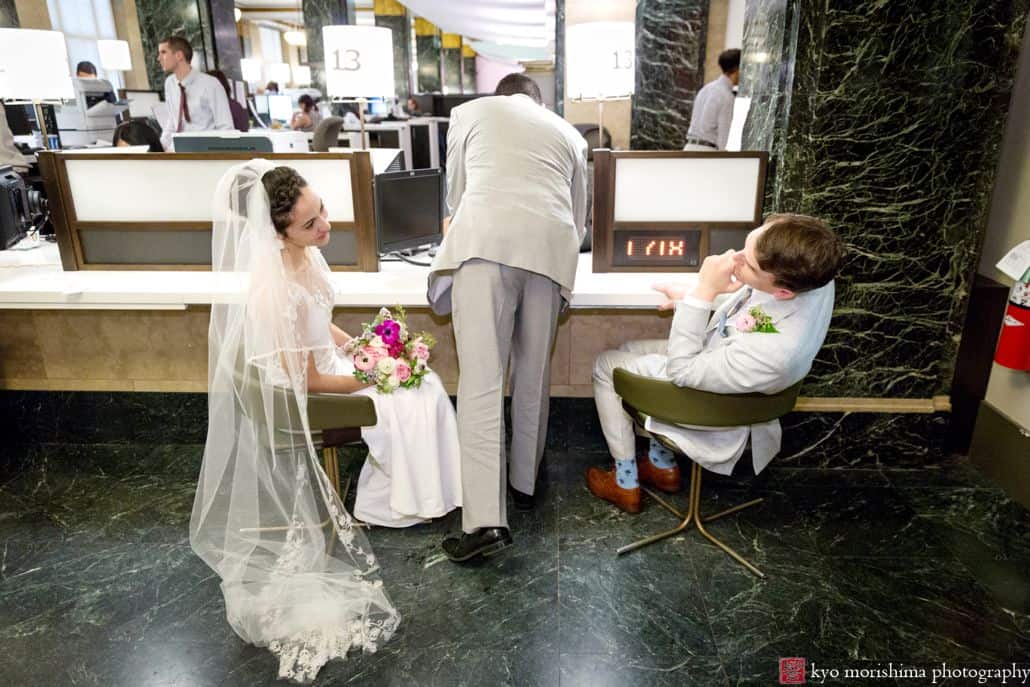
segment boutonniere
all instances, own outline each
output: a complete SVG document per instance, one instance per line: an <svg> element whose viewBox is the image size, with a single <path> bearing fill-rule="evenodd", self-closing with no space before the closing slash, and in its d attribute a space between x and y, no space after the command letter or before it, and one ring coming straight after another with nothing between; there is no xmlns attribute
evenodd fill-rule
<svg viewBox="0 0 1030 687"><path fill-rule="evenodd" d="M771 316L766 313L760 306L755 306L738 316L735 323L735 328L742 333L750 333L754 332L763 333L779 333L773 324Z"/></svg>

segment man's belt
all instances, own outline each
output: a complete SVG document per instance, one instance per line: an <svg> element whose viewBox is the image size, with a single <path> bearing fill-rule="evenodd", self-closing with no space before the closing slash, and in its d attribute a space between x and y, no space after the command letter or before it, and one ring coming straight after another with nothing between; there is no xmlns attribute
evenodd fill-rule
<svg viewBox="0 0 1030 687"><path fill-rule="evenodd" d="M718 150L718 146L714 143L701 139L694 137L689 137L685 140L687 145L699 145L712 148Z"/></svg>

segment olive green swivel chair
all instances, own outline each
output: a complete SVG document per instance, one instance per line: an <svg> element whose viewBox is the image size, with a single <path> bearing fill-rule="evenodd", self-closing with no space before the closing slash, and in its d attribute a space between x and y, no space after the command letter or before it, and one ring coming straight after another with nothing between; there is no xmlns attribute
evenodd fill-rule
<svg viewBox="0 0 1030 687"><path fill-rule="evenodd" d="M672 382L636 375L618 367L614 372L614 386L631 418L642 428L648 416L669 424L691 425L717 428L742 426L766 422L782 417L793 409L801 386L800 382L776 394L747 393L741 394L721 394L674 386ZM705 537L757 576L766 577L761 571L705 529L705 524L763 502L761 497L708 516L700 514L700 495L703 468L697 463L692 461L687 512L682 514L649 488L643 490L666 509L682 520L677 527L621 547L617 553L621 555L683 532L692 525ZM654 438L675 453L683 453L668 437L651 433Z"/></svg>
<svg viewBox="0 0 1030 687"><path fill-rule="evenodd" d="M338 447L361 444L361 427L374 426L378 421L373 401L368 396L325 393L309 393L307 400L307 418L313 444L321 452L325 471L341 500L346 499L351 480L349 474L342 492L340 483L341 478ZM271 401L275 405L272 417L284 419L283 426L276 427L272 433L261 432L262 437L274 436L274 450L285 450L294 445L294 440L304 435L294 394L286 387L275 387ZM266 417L258 369L248 364L246 368L246 383L238 385L243 391L240 401L245 413L262 426Z"/></svg>

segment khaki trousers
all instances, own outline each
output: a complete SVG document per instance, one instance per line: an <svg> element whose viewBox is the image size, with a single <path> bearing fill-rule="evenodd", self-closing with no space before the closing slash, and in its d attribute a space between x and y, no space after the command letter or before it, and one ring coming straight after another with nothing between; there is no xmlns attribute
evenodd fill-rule
<svg viewBox="0 0 1030 687"><path fill-rule="evenodd" d="M561 302L559 285L542 275L484 260L468 260L455 272L452 293L452 315L459 366L458 404L457 415L462 468L463 530L468 533L484 527L507 527L506 502L506 480L521 493L534 494L537 473L546 440L549 399L550 358ZM505 454L504 398L506 370L511 369L513 435L509 475Z"/></svg>

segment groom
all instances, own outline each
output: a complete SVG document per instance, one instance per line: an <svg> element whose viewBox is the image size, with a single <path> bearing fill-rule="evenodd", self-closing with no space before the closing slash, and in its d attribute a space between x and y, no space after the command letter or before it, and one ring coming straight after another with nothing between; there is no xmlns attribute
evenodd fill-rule
<svg viewBox="0 0 1030 687"><path fill-rule="evenodd" d="M842 241L820 221L803 215L771 215L762 226L749 233L744 250L706 257L693 290L681 285L657 286L669 299L660 309L675 309L669 341L628 342L619 350L600 354L594 368L594 397L605 437L615 464L613 471L590 467L585 478L590 492L631 514L641 510L641 482L670 493L680 489L680 472L672 454L653 439L647 456L636 457L633 424L613 386L613 371L619 367L633 373L672 381L675 385L717 393L778 392L804 379L825 337L833 310L835 275L843 255ZM761 471L779 451L781 433L778 421L724 429L671 425L649 419L645 429L672 439L685 455L709 470L728 476L751 439L754 474ZM731 294L721 306L713 307L717 295Z"/></svg>
<svg viewBox="0 0 1030 687"><path fill-rule="evenodd" d="M531 78L512 73L500 81L493 97L480 98L455 108L450 115L447 157L448 202L453 218L430 272L428 300L437 314L452 312L460 375L457 398L457 414L462 470L463 536L446 540L442 546L450 560L461 562L511 546L506 510L506 487L509 482L516 508L532 508L536 479L547 431L550 358L559 313L570 299L584 227L586 200L586 142L572 125L543 107L539 88ZM505 455L504 395L510 360L513 436L509 471Z"/></svg>

